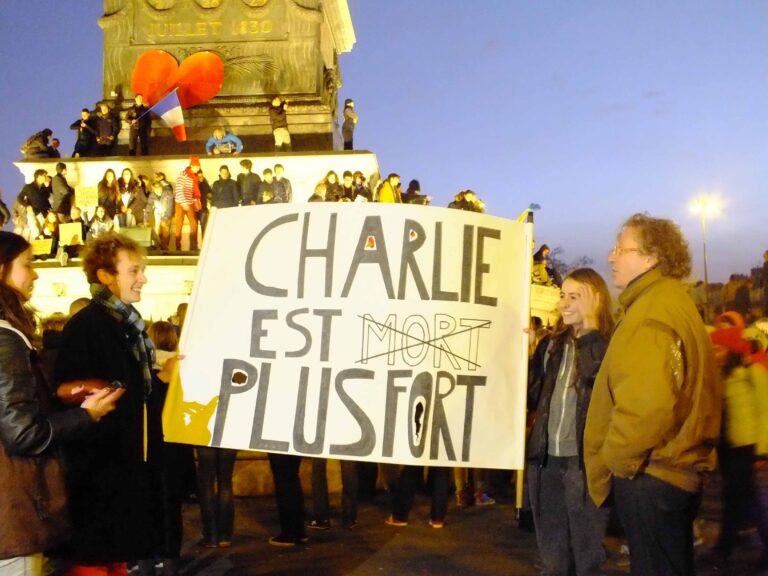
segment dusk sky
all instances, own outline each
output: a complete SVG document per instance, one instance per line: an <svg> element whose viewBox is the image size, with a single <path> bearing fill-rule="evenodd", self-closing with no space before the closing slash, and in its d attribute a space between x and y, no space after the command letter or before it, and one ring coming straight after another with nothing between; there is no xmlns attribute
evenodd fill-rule
<svg viewBox="0 0 768 576"><path fill-rule="evenodd" d="M731 272L745 273L760 264L768 243L768 2L764 0L662 0L617 2L613 0L348 0L358 42L340 61L343 83L339 98L354 97L360 119L355 135L355 147L376 152L382 174L398 172L405 183L416 177L435 205L445 206L461 189L473 188L493 215L515 218L532 202L537 203L535 234L537 242L563 248L565 262L589 255L601 272L621 221L638 210L673 219L682 226L694 253L695 275L703 275L700 223L687 206L697 194L716 194L723 203L722 213L708 222L709 281L724 281ZM62 141L65 155L71 154L74 138L68 127L83 106L92 106L101 96L103 34L96 21L104 13L101 0L1 0L0 5L0 55L4 77L0 90L0 190L9 207L24 182L12 162L19 158L18 146L32 133L49 126Z"/></svg>

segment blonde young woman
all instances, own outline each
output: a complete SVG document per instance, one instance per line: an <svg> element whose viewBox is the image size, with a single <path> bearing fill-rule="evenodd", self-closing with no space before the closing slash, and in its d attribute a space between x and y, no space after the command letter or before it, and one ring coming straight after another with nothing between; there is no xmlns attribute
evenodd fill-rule
<svg viewBox="0 0 768 576"><path fill-rule="evenodd" d="M537 539L543 567L541 574L589 576L602 574L601 565L605 557L602 541L607 521L607 510L597 508L587 493L583 457L583 436L592 387L606 349L613 326L610 296L605 282L597 272L586 267L570 272L562 284L558 306L561 316L553 335L542 339L529 365L529 405L536 407L536 415L527 447L528 477Z"/></svg>

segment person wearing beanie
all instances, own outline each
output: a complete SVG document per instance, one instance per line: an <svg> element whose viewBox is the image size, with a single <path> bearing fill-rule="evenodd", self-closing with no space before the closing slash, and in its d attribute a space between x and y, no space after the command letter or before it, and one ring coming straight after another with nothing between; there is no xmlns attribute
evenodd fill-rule
<svg viewBox="0 0 768 576"><path fill-rule="evenodd" d="M201 170L200 160L195 156L191 156L188 167L177 176L174 193L175 199L175 245L178 252L181 247L181 239L184 216L188 220L190 229L189 234L189 250L198 250L197 235L198 222L197 215L201 208L201 199L198 174Z"/></svg>

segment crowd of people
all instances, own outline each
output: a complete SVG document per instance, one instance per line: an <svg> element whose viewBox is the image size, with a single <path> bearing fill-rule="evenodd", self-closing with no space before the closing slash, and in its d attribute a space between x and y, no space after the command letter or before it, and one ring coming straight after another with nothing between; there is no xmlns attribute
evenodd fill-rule
<svg viewBox="0 0 768 576"><path fill-rule="evenodd" d="M110 231L136 227L150 229L152 246L162 251L169 251L172 245L179 252L184 221L189 224L189 250L198 250L198 236L205 233L210 209L252 205L293 202L296 194L282 164L278 163L257 173L250 159L239 160L239 173L234 177L228 163L221 164L216 180L206 178L198 157L192 156L186 168L170 182L164 172L156 172L150 176L135 173L128 166L118 174L111 168L107 169L97 184L97 206L76 206L74 187L67 182L67 166L63 161L56 164L56 173L53 177L42 167L34 172L32 181L25 184L9 211L1 202L0 211L4 208L13 223L14 231L28 240L51 239L50 247L38 257L57 257L64 264L72 257L76 257L86 242ZM432 196L422 194L419 180L411 180L404 194L401 189L400 175L391 173L372 190L367 177L360 171L345 170L340 178L337 172L330 170L320 179L306 200L310 202L363 202L402 203L430 205ZM243 144L222 129L217 129L208 144L211 154L228 155L236 154ZM472 190L465 190L456 195L448 208L484 212L484 204ZM70 227L63 229L61 224L79 224L75 231ZM61 230L66 230L66 238L61 237Z"/></svg>
<svg viewBox="0 0 768 576"><path fill-rule="evenodd" d="M632 574L694 574L694 520L698 514L703 484L718 464L723 480L723 517L719 540L704 557L723 568L738 543L738 531L745 521L755 520L768 557L768 513L764 459L768 456L768 363L761 340L749 332L740 313L728 310L708 331L682 282L691 272L690 250L678 227L670 221L638 213L623 223L609 257L622 320L616 325L608 283L591 268L569 271L561 284L558 323L551 332L535 325L528 386L531 425L527 445L527 482L543 574L601 574L605 555L602 543L610 509L618 515L628 544ZM112 231L98 236L83 249L83 264L92 297L75 302L69 317L47 321L42 353L38 354L39 330L29 304L36 276L30 243L19 234L0 232L0 413L0 473L10 482L0 494L0 557L36 572L45 554L52 566L64 574L125 574L130 562L143 574L154 574L157 559L162 559L165 574L177 574L181 541L181 502L189 487L184 471L192 465L192 448L164 443L160 415L167 387L178 364L178 327L167 321L146 325L135 307L144 285L145 250L132 240ZM325 460L313 462L312 515L306 516L298 474L299 456L270 453L281 529L269 544L285 547L306 542L307 530L330 528ZM236 454L232 450L197 448L197 491L201 512L203 546L229 547L233 536L232 476ZM390 526L406 527L416 488L425 477L421 468L409 466L385 472L385 482L393 491ZM376 485L376 464L344 462L341 521L349 528L356 527L356 499ZM452 489L449 469L432 468L431 527L445 526L449 495L455 491L458 505L467 505L465 482L473 475L456 474ZM483 506L494 502L480 473L472 503ZM174 321L183 323L183 306Z"/></svg>
<svg viewBox="0 0 768 576"><path fill-rule="evenodd" d="M94 110L83 108L78 119L70 125L70 129L76 131L76 140L72 154L72 158L101 157L115 156L120 134L124 123L128 126L128 155L135 156L139 152L144 156L149 155L152 130L152 112L141 93L137 93L129 106L121 111L113 102L105 100L98 102ZM288 99L276 96L269 101L268 111L274 142L274 151L292 151L292 145L287 112L289 108ZM48 127L29 137L19 148L24 160L51 158L61 158L59 138L53 138L53 131ZM205 145L205 154L239 155L244 149L243 141L237 136L223 127L217 127ZM344 150L352 150L354 130L359 120L353 99L346 99L343 113L341 130Z"/></svg>

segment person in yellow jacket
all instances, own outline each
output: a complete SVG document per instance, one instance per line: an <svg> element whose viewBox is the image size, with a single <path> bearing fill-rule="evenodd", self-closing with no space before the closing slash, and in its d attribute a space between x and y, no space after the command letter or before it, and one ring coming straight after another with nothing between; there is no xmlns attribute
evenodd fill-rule
<svg viewBox="0 0 768 576"><path fill-rule="evenodd" d="M398 186L400 182L400 175L391 172L383 183L378 192L377 201L383 203L402 203L402 197Z"/></svg>
<svg viewBox="0 0 768 576"><path fill-rule="evenodd" d="M724 567L738 540L738 533L745 520L755 519L763 547L763 569L768 558L768 511L757 492L755 466L760 458L764 459L768 454L768 370L763 364L751 362L752 348L751 343L743 337L744 321L740 314L731 311L719 316L715 323L716 330L711 334L716 360L721 370L723 381L723 432L719 450L723 503L721 531L716 545L707 555L707 560L716 566Z"/></svg>
<svg viewBox="0 0 768 576"><path fill-rule="evenodd" d="M721 414L721 389L709 338L696 308L680 281L691 272L691 255L686 241L674 222L636 213L624 223L609 257L614 285L622 291L619 297L621 313L598 374L589 407L584 440L584 454L589 494L598 506L605 505L611 493L628 540L632 575L693 574L693 521L699 508L703 479L715 466Z"/></svg>

